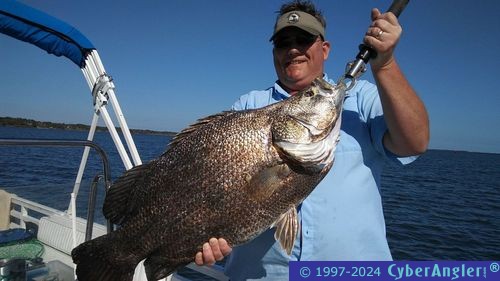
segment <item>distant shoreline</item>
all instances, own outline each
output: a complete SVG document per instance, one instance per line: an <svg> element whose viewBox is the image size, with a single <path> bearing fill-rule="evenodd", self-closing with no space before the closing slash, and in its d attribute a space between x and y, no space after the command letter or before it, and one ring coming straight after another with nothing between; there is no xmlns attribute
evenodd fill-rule
<svg viewBox="0 0 500 281"><path fill-rule="evenodd" d="M78 124L55 123L53 122L39 121L31 119L20 118L6 117L0 117L0 126L22 127L35 128L59 129L66 130L88 131L90 129L90 125ZM172 137L177 134L176 132L166 131L158 131L143 129L130 129L131 134L163 135ZM97 126L96 131L107 131L107 127ZM121 128L117 127L117 131L121 133Z"/></svg>

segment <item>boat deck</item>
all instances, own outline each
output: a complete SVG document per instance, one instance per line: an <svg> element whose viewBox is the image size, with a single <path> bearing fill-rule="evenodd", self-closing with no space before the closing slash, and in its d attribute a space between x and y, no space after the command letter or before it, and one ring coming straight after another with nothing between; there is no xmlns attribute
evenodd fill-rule
<svg viewBox="0 0 500 281"><path fill-rule="evenodd" d="M34 235L34 239L5 244L9 246L23 247L22 243L33 243L40 246L43 250L39 253L21 258L25 261L25 279L19 280L46 280L75 281L74 266L71 256L71 250L77 245L85 241L86 229L86 220L78 217L76 219L76 242L73 241L73 222L70 214L52 208L8 193L0 189L0 206L10 206L6 208L0 208L0 233L15 229L23 229ZM205 276L206 280L229 280L223 273L223 268L219 266L208 267L196 265L192 263L186 267L199 273L198 275ZM94 222L92 230L92 239L107 233L107 227ZM190 278L174 274L164 280L173 280L186 281ZM1 259L20 261L19 257L16 258L15 254L11 254ZM136 274L134 281L144 280ZM49 277L53 279L43 279Z"/></svg>

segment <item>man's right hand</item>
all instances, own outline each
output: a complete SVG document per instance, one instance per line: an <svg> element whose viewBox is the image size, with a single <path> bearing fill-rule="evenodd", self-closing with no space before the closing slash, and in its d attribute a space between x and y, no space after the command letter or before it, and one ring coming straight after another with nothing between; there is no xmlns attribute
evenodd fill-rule
<svg viewBox="0 0 500 281"><path fill-rule="evenodd" d="M221 261L223 258L231 253L232 249L228 244L226 240L222 238L217 239L212 237L207 244L206 242L203 246L203 251L196 254L195 259L195 263L200 266L205 265L213 265L217 261Z"/></svg>

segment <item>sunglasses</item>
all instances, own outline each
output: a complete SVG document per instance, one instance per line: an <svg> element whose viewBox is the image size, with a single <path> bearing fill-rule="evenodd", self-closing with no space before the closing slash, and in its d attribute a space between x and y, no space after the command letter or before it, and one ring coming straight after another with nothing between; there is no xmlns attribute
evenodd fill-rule
<svg viewBox="0 0 500 281"><path fill-rule="evenodd" d="M302 47L310 46L311 45L316 41L319 36L303 35L295 35L293 36L286 36L275 38L273 41L274 47L277 49L285 49L289 48L293 46Z"/></svg>

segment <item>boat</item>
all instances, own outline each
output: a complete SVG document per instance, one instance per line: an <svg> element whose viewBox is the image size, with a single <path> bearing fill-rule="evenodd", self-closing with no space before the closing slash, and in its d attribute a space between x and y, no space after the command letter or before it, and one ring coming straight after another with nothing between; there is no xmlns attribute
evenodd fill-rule
<svg viewBox="0 0 500 281"><path fill-rule="evenodd" d="M0 32L19 40L25 41L38 47L53 55L66 57L80 68L93 97L93 107L89 108L92 118L87 138L83 140L45 140L23 139L0 139L0 146L36 147L73 147L84 148L73 186L67 186L72 189L67 210L58 210L40 203L23 198L0 189L0 280L56 280L63 281L76 280L75 269L71 256L72 249L81 243L112 231L114 226L109 223L101 224L94 221L95 212L100 209L96 205L96 194L99 186L103 186L104 192L112 185L109 169L110 164L106 153L94 140L97 124L101 118L104 122L126 170L142 164L140 157L115 92L115 86L111 78L107 73L96 49L89 39L72 26L43 12L13 0L1 0L0 5ZM77 217L77 200L88 158L91 149L97 152L102 162L102 171L96 175L90 186L88 210L86 218ZM186 267L198 274L214 280L228 280L221 266L197 266L193 263ZM135 270L134 281L146 280L143 266L141 262ZM169 280L190 280L185 276L176 273L164 279ZM113 113L125 142L121 139L112 117ZM112 112L108 111L109 106Z"/></svg>

